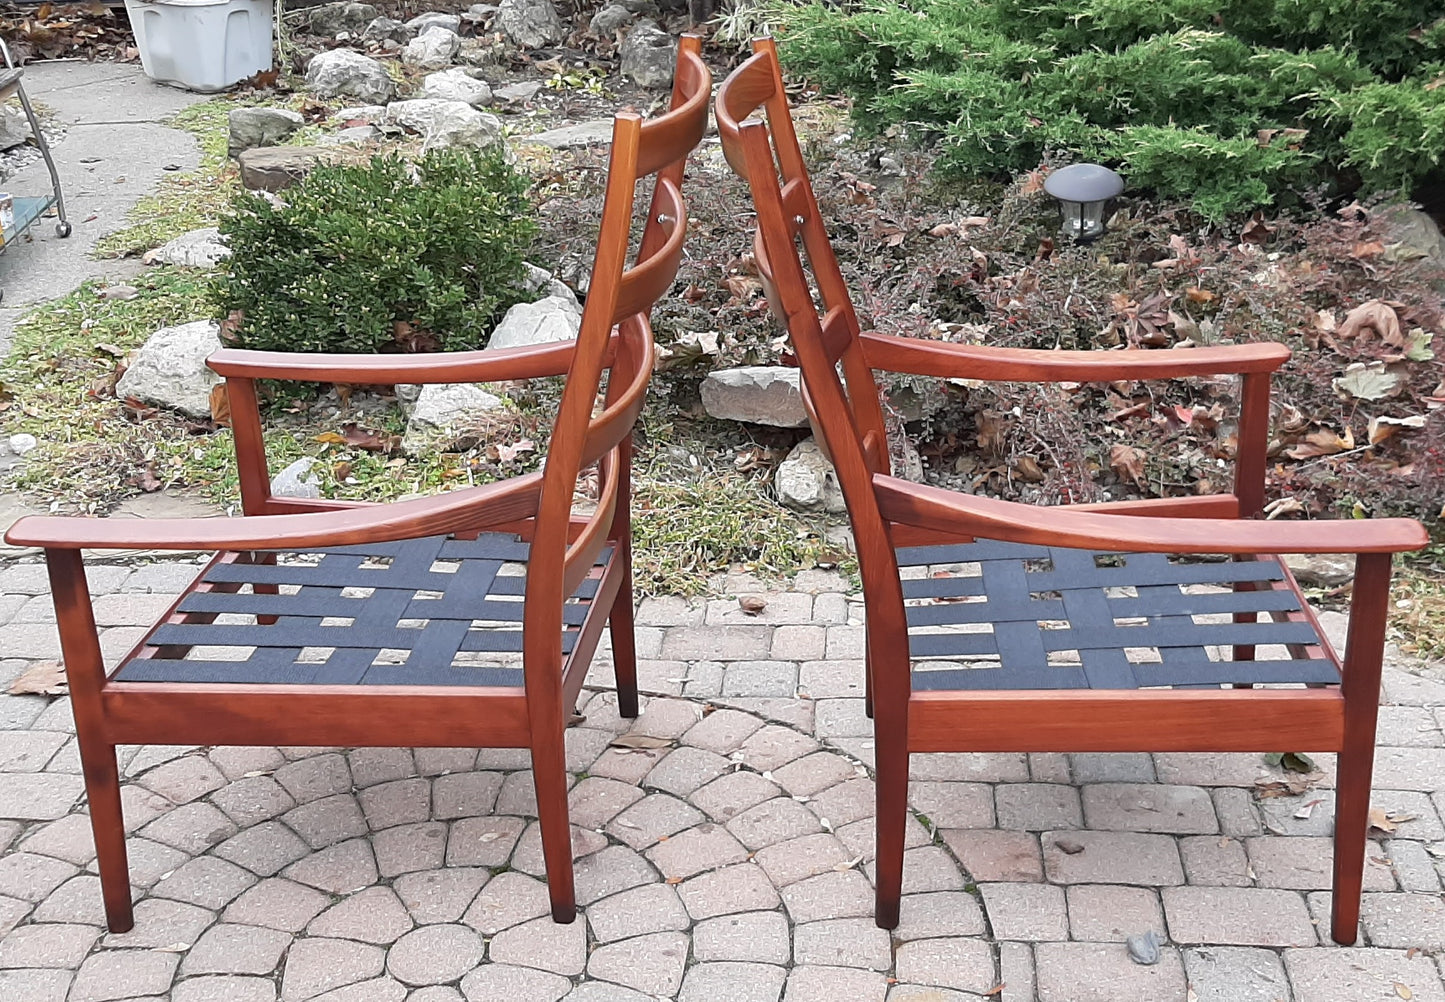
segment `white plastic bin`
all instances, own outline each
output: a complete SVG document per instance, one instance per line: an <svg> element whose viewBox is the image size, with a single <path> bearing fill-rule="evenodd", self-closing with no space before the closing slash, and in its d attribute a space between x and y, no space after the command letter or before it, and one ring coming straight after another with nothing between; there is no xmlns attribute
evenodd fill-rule
<svg viewBox="0 0 1445 1002"><path fill-rule="evenodd" d="M156 81L200 92L217 92L272 67L272 0L126 0L126 7L146 74Z"/></svg>

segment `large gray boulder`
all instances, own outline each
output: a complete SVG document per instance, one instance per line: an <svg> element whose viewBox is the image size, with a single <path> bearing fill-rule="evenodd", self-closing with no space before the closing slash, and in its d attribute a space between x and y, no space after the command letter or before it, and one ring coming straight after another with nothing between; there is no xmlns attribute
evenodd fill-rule
<svg viewBox="0 0 1445 1002"><path fill-rule="evenodd" d="M535 48L559 43L567 36L567 28L558 15L552 0L501 0L497 11L495 25L505 38L517 45L528 48Z"/></svg>
<svg viewBox="0 0 1445 1002"><path fill-rule="evenodd" d="M610 3L596 12L589 23L589 33L601 37L611 37L636 19L636 15L620 3Z"/></svg>
<svg viewBox="0 0 1445 1002"><path fill-rule="evenodd" d="M822 453L814 439L810 437L797 445L779 466L774 475L774 488L781 502L788 507L801 511L839 513L846 511L846 505L833 466Z"/></svg>
<svg viewBox="0 0 1445 1002"><path fill-rule="evenodd" d="M473 78L464 68L456 67L429 74L424 80L422 92L424 98L451 101L460 101L475 107L488 106L492 100L492 93L487 81Z"/></svg>
<svg viewBox="0 0 1445 1002"><path fill-rule="evenodd" d="M222 240L217 227L209 227L190 231L145 254L145 263L200 268L213 268L230 256L231 251Z"/></svg>
<svg viewBox="0 0 1445 1002"><path fill-rule="evenodd" d="M307 69L307 84L319 97L330 98L348 96L367 104L386 104L394 98L396 91L395 84L379 62L348 49L336 49L320 53L313 57Z"/></svg>
<svg viewBox="0 0 1445 1002"><path fill-rule="evenodd" d="M306 119L299 113L288 109L260 107L233 108L228 115L228 155L234 158L245 150L258 147L275 145L278 141L289 136L304 125Z"/></svg>
<svg viewBox="0 0 1445 1002"><path fill-rule="evenodd" d="M433 25L423 31L403 48L401 58L404 64L425 71L441 70L449 66L460 48L461 40L457 33L441 26Z"/></svg>
<svg viewBox="0 0 1445 1002"><path fill-rule="evenodd" d="M336 2L321 5L311 9L308 16L308 29L313 34L321 36L334 36L343 31L359 32L378 16L377 8L369 4L353 2Z"/></svg>
<svg viewBox="0 0 1445 1002"><path fill-rule="evenodd" d="M676 55L677 40L650 20L642 20L630 31L620 47L620 72L642 87L662 89L671 86Z"/></svg>
<svg viewBox="0 0 1445 1002"><path fill-rule="evenodd" d="M28 120L22 113L7 107L0 107L0 151L7 150L24 143L31 136L31 130Z"/></svg>
<svg viewBox="0 0 1445 1002"><path fill-rule="evenodd" d="M388 42L403 46L416 36L417 32L406 24L387 17L377 17L366 26L361 35L363 41Z"/></svg>
<svg viewBox="0 0 1445 1002"><path fill-rule="evenodd" d="M802 427L808 424L807 413L803 406L800 383L800 369L776 366L746 366L710 372L701 383L702 402L707 413L714 418L781 427Z"/></svg>
<svg viewBox="0 0 1445 1002"><path fill-rule="evenodd" d="M173 409L192 417L207 419L211 416L210 401L211 389L223 380L204 364L207 357L221 348L218 323L208 320L199 320L177 326L160 329L149 337L116 384L115 391L118 398L132 397L149 404Z"/></svg>
<svg viewBox="0 0 1445 1002"><path fill-rule="evenodd" d="M574 297L568 296L550 295L535 302L516 304L509 309L488 340L488 348L510 348L575 339L580 331L581 311Z"/></svg>
<svg viewBox="0 0 1445 1002"><path fill-rule="evenodd" d="M528 262L524 262L527 274L523 284L528 291L535 294L545 293L547 297L559 297L577 304L577 297L568 286L550 272Z"/></svg>
<svg viewBox="0 0 1445 1002"><path fill-rule="evenodd" d="M1420 210L1405 206L1395 206L1383 211L1391 240L1385 247L1384 258L1392 263L1424 259L1439 267L1445 267L1445 237L1432 217Z"/></svg>
<svg viewBox="0 0 1445 1002"><path fill-rule="evenodd" d="M422 386L413 403L402 443L403 451L414 452L441 438L480 424L480 418L487 412L504 408L506 403L502 399L475 384L427 384Z"/></svg>
<svg viewBox="0 0 1445 1002"><path fill-rule="evenodd" d="M465 147L486 148L503 142L502 123L496 116L479 111L464 102L423 98L394 102L388 106L384 118L385 123L399 126L424 136L427 148Z"/></svg>
<svg viewBox="0 0 1445 1002"><path fill-rule="evenodd" d="M569 125L530 135L518 140L550 147L554 149L568 149L599 145L606 145L611 142L614 123L611 119Z"/></svg>
<svg viewBox="0 0 1445 1002"><path fill-rule="evenodd" d="M405 22L406 26L412 29L419 35L423 33L432 26L440 26L454 33L459 33L462 18L459 14L430 11L418 15Z"/></svg>

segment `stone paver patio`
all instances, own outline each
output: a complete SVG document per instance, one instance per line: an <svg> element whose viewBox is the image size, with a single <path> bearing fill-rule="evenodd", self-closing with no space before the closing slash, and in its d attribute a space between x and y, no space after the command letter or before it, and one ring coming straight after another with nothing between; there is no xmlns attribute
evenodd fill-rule
<svg viewBox="0 0 1445 1002"><path fill-rule="evenodd" d="M0 695L0 1001L45 1002L172 999L176 1002L493 1002L634 1002L648 998L703 1002L1134 1002L1357 1002L1376 998L1444 1002L1445 673L1398 662L1386 670L1374 803L1399 821L1393 834L1376 831L1367 866L1361 945L1343 950L1328 941L1332 759L1317 757L1326 777L1303 795L1259 798L1256 781L1282 778L1257 755L916 755L903 919L892 936L872 924L872 742L862 707L861 610L839 575L812 570L750 617L733 601L644 600L638 638L646 710L635 723L619 719L602 657L581 708L587 720L567 733L580 916L572 926L554 926L547 911L527 752L513 750L141 747L122 754L137 924L127 935L105 933L68 699ZM164 608L194 564L91 565L104 648L117 657ZM18 561L0 570L0 684L59 652L42 564ZM1129 961L1123 939L1152 929L1166 944L1155 967ZM624 732L665 740L663 748L614 747ZM757 584L740 578L724 590L753 593Z"/></svg>

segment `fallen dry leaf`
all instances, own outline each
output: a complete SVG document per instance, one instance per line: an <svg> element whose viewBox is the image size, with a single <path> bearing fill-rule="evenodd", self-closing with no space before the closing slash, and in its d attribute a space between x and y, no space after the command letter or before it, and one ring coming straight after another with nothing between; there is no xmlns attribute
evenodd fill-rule
<svg viewBox="0 0 1445 1002"><path fill-rule="evenodd" d="M1349 365L1343 375L1333 380L1333 387L1342 399L1378 400L1397 395L1405 380L1400 373L1387 367L1383 361L1374 361L1369 363L1354 362Z"/></svg>
<svg viewBox="0 0 1445 1002"><path fill-rule="evenodd" d="M42 661L34 664L11 683L10 694L38 694L55 695L64 694L67 690L67 681L63 661Z"/></svg>
<svg viewBox="0 0 1445 1002"><path fill-rule="evenodd" d="M671 739L663 738L650 735L629 733L621 735L609 743L613 747L635 749L655 749L669 747L674 743Z"/></svg>
<svg viewBox="0 0 1445 1002"><path fill-rule="evenodd" d="M753 616L759 615L767 606L767 600L761 596L755 595L748 595L739 598L739 607L746 614Z"/></svg>
<svg viewBox="0 0 1445 1002"><path fill-rule="evenodd" d="M1128 479L1141 488L1145 487L1144 466L1145 454L1136 448L1122 444L1116 444L1111 447L1109 455L1109 465L1121 479Z"/></svg>
<svg viewBox="0 0 1445 1002"><path fill-rule="evenodd" d="M1395 993L1401 998L1407 1000L1413 999L1413 993L1411 989L1403 983L1397 981L1392 983Z"/></svg>
<svg viewBox="0 0 1445 1002"><path fill-rule="evenodd" d="M211 419L217 425L227 427L231 426L231 409L225 383L220 383L212 387L209 398L209 403Z"/></svg>
<svg viewBox="0 0 1445 1002"><path fill-rule="evenodd" d="M1377 829L1386 833L1394 833L1399 825L1391 819L1387 811L1381 808L1371 807L1368 813L1368 827Z"/></svg>
<svg viewBox="0 0 1445 1002"><path fill-rule="evenodd" d="M1348 427L1342 437L1329 429L1323 428L1310 433L1301 444L1287 451L1286 455L1298 460L1337 454L1355 448L1352 432Z"/></svg>
<svg viewBox="0 0 1445 1002"><path fill-rule="evenodd" d="M1354 338L1371 331L1381 339L1389 343L1398 344L1403 343L1399 318L1392 304L1376 299L1361 304L1350 311L1339 325L1338 332L1343 337Z"/></svg>
<svg viewBox="0 0 1445 1002"><path fill-rule="evenodd" d="M1025 455L1017 458L1013 465L1014 475L1025 482L1034 483L1042 482L1045 478L1042 470L1038 463L1033 457Z"/></svg>

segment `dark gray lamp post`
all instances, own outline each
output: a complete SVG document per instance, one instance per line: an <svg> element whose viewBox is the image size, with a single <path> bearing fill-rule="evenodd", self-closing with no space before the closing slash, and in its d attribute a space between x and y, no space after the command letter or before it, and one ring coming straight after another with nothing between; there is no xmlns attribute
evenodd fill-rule
<svg viewBox="0 0 1445 1002"><path fill-rule="evenodd" d="M1059 200L1062 217L1062 233L1080 243L1090 242L1103 235L1106 229L1104 215L1108 201L1121 193L1124 187L1124 180L1119 174L1103 166L1095 164L1075 164L1053 172L1044 180L1044 191Z"/></svg>

